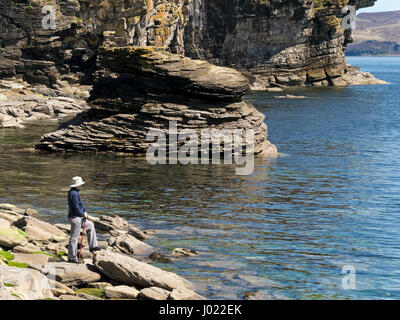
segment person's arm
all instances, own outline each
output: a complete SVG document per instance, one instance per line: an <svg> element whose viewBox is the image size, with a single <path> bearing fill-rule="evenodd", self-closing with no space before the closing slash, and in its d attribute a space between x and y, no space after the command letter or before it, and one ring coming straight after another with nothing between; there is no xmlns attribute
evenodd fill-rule
<svg viewBox="0 0 400 320"><path fill-rule="evenodd" d="M73 209L81 216L84 217L84 211L82 211L79 205L79 195L75 192L74 191L71 195L71 200Z"/></svg>
<svg viewBox="0 0 400 320"><path fill-rule="evenodd" d="M83 212L84 219L85 218L87 218L88 217L87 210L83 203L81 199L80 198L81 205Z"/></svg>
<svg viewBox="0 0 400 320"><path fill-rule="evenodd" d="M80 197L79 195L80 204L83 212L83 217L86 218L88 217L87 210L83 203L83 202Z"/></svg>

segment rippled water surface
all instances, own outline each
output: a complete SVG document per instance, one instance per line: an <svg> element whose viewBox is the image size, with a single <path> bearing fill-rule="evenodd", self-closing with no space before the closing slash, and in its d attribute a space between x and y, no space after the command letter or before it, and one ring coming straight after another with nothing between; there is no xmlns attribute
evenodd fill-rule
<svg viewBox="0 0 400 320"><path fill-rule="evenodd" d="M149 242L165 252L175 247L191 248L200 252L200 256L178 260L172 264L156 264L161 267L178 273L198 284L198 293L214 299L226 298L242 299L244 294L261 290L275 298L306 299L383 299L400 298L400 87L400 58L352 58L348 61L392 84L381 86L359 86L331 89L318 88L294 89L284 93L252 94L247 96L266 117L270 141L276 144L282 156L273 160L257 159L254 173L250 176L235 176L235 167L226 165L192 166L175 165L149 166L144 159L111 156L55 155L29 153L23 150L38 141L40 135L56 128L57 124L53 122L29 125L25 130L0 130L0 201L39 208L47 221L66 223L66 188L72 175L82 175L87 182L81 193L90 214L118 213L143 229L156 229L161 231ZM342 266L353 266L356 271L356 289L347 290L342 287ZM286 94L305 95L307 99L277 99L273 96Z"/></svg>

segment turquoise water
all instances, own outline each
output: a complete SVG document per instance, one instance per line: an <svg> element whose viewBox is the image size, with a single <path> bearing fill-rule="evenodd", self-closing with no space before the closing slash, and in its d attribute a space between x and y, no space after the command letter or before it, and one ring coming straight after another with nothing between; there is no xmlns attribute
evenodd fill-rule
<svg viewBox="0 0 400 320"><path fill-rule="evenodd" d="M257 159L254 173L250 176L235 176L235 167L226 165L192 166L175 165L151 166L143 159L108 156L56 155L30 153L23 150L38 141L40 135L56 128L54 123L29 125L25 130L0 130L0 201L39 208L47 220L53 222L66 222L66 188L72 175L81 175L88 182L81 192L90 214L118 213L143 229L157 229L160 233L149 242L165 252L174 247L184 247L199 250L199 257L181 259L172 264L157 265L180 274L196 283L201 294L214 299L228 298L241 299L245 293L263 290L276 298L305 299L400 299L400 200L398 196L400 189L400 58L353 58L348 61L392 84L381 86L357 86L345 88L321 88L293 89L283 93L250 94L248 98L264 114L269 127L269 140L278 146L281 156L271 160ZM356 290L342 288L342 266L355 267ZM277 99L273 96L287 94L305 95L307 99Z"/></svg>

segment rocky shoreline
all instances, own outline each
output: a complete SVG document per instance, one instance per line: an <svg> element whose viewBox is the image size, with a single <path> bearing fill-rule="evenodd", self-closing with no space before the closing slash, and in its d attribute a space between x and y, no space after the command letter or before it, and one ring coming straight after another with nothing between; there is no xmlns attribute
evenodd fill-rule
<svg viewBox="0 0 400 320"><path fill-rule="evenodd" d="M116 215L106 215L89 218L94 222L96 229L105 240L98 243L101 250L93 254L89 252L86 239L82 250L83 264L72 264L67 262L69 224L50 224L39 219L40 215L36 210L31 208L23 209L10 204L0 204L0 300L98 300L106 299L151 300L201 300L206 299L195 292L196 288L194 284L174 273L165 271L148 263L151 259L163 261L197 255L195 251L178 247L167 257L143 241L155 235L151 230L143 231Z"/></svg>
<svg viewBox="0 0 400 320"><path fill-rule="evenodd" d="M15 79L0 79L0 128L25 128L24 123L41 120L58 119L62 119L70 117L82 111L87 109L87 100L91 86L70 86L66 84L61 85L54 88L50 88L44 85L32 85L25 81L13 78Z"/></svg>

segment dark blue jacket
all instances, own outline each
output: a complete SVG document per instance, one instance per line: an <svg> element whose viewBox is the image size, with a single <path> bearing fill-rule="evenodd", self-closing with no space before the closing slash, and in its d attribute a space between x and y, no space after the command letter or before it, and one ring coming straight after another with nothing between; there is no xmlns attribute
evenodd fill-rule
<svg viewBox="0 0 400 320"><path fill-rule="evenodd" d="M71 188L69 192L68 193L68 200L69 210L68 217L83 217L86 210L86 208L83 204L83 203L79 194L79 190L76 188Z"/></svg>

